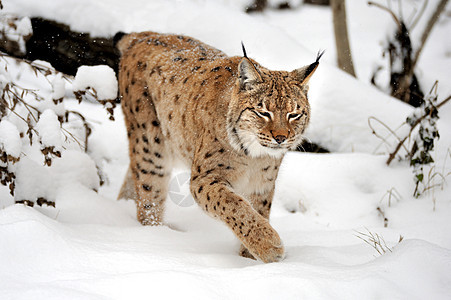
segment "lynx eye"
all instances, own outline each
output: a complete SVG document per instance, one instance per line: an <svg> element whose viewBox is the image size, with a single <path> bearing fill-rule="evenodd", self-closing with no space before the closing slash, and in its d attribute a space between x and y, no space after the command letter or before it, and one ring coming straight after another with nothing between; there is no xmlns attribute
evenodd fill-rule
<svg viewBox="0 0 451 300"><path fill-rule="evenodd" d="M290 121L299 119L304 114L300 113L288 113L287 116L288 120Z"/></svg>
<svg viewBox="0 0 451 300"><path fill-rule="evenodd" d="M272 118L271 113L266 111L262 111L252 110L255 114L261 118L267 119L268 120Z"/></svg>

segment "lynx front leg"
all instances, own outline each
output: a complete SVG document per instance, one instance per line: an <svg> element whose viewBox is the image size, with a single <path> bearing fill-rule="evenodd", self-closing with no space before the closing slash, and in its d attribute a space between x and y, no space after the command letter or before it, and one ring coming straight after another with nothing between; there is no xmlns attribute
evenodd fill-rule
<svg viewBox="0 0 451 300"><path fill-rule="evenodd" d="M272 203L274 192L274 185L273 185L271 190L265 193L261 194L252 194L249 198L249 200L255 210L262 216L266 219L269 220L270 211ZM246 247L242 244L240 248L240 255L244 257L255 259L253 256Z"/></svg>
<svg viewBox="0 0 451 300"><path fill-rule="evenodd" d="M258 258L264 262L271 262L280 261L284 255L284 248L281 240L277 232L272 228L267 220L252 208L251 204L235 193L227 182L213 176L193 176L191 183L191 192L198 203L206 212L213 216L222 220L235 234L242 243L249 251L253 256Z"/></svg>
<svg viewBox="0 0 451 300"><path fill-rule="evenodd" d="M270 211L274 194L274 187L273 185L272 189L265 193L261 194L252 194L249 198L249 200L255 210L266 219L269 219Z"/></svg>

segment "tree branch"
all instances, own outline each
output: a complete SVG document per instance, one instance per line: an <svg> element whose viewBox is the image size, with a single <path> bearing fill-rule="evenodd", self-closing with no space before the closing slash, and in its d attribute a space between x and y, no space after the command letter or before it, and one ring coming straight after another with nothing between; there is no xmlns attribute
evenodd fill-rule
<svg viewBox="0 0 451 300"><path fill-rule="evenodd" d="M394 151L390 154L388 159L386 163L387 165L387 167L396 156L397 153L407 139L411 134L416 126L421 123L422 120L428 116L427 113L416 120L413 125L412 125L408 135L406 135L406 137L399 142ZM451 95L449 96L441 102L435 106L438 109L449 101L451 100Z"/></svg>
<svg viewBox="0 0 451 300"><path fill-rule="evenodd" d="M378 3L377 3L370 1L369 0L368 5L373 6L375 6L379 8L388 12L393 18L398 27L398 29L401 29L401 23L398 18L391 9L388 8Z"/></svg>
<svg viewBox="0 0 451 300"><path fill-rule="evenodd" d="M438 20L440 16L440 15L445 9L446 5L448 2L448 0L441 0L439 4L437 5L436 9L429 20L422 35L420 39L421 43L416 52L413 61L413 66L412 70L413 70L417 62L421 52L424 47L425 43L431 32L433 27Z"/></svg>

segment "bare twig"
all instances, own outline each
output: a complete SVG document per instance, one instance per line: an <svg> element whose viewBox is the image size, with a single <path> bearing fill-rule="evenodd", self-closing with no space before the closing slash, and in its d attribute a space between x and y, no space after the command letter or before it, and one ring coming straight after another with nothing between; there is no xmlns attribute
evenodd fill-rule
<svg viewBox="0 0 451 300"><path fill-rule="evenodd" d="M385 144L390 145L390 144L387 140L387 139L377 133L373 126L371 122L371 120L373 120L377 122L389 131L391 135L395 137L398 141L401 141L401 138L397 135L395 131L393 130L387 125L382 121L375 117L372 116L368 118L368 122L369 126L372 131L373 134L384 142ZM407 153L408 151L408 149L404 146L403 146L406 151Z"/></svg>
<svg viewBox="0 0 451 300"><path fill-rule="evenodd" d="M384 226L385 228L388 227L388 218L386 218L385 213L380 207L377 207L377 210L384 220Z"/></svg>
<svg viewBox="0 0 451 300"><path fill-rule="evenodd" d="M436 170L436 166L435 165L431 167L427 175L427 182L423 191L424 192L426 192L433 189L440 186L442 189L446 181L446 178L451 175L451 171L447 172L445 171L446 167L448 155L451 156L450 148L449 150L448 148L447 154L443 163L442 172ZM438 178L437 180L435 179ZM439 182L436 181L438 180Z"/></svg>
<svg viewBox="0 0 451 300"><path fill-rule="evenodd" d="M84 128L85 128L85 135L84 148L79 142L80 147L85 149L84 150L86 153L88 150L88 140L90 133L91 135L92 130L85 118L82 114L76 111L67 111L66 114L66 118L67 120L69 113L73 114L77 116L82 120ZM73 134L72 137L74 137Z"/></svg>
<svg viewBox="0 0 451 300"><path fill-rule="evenodd" d="M413 73L413 70L417 62L421 52L426 42L427 38L428 38L433 27L438 20L442 12L445 11L446 4L448 3L448 0L441 0L439 4L437 6L434 12L428 22L421 36L420 43L419 47L417 48L413 61L413 67L411 72Z"/></svg>
<svg viewBox="0 0 451 300"><path fill-rule="evenodd" d="M379 254L380 255L382 255L388 252L392 252L392 249L388 247L385 241L382 236L378 235L380 234L370 232L367 228L365 228L368 233L367 233L356 231L358 233L355 236L363 241L367 244L374 248ZM400 236L400 241L402 241L402 239Z"/></svg>
<svg viewBox="0 0 451 300"><path fill-rule="evenodd" d="M387 191L381 199L380 202L382 202L386 197L388 194L388 204L389 208L391 206L391 202L392 198L393 198L398 201L400 201L402 197L401 196L399 192L393 187Z"/></svg>
<svg viewBox="0 0 451 300"><path fill-rule="evenodd" d="M398 144L395 149L392 153L390 153L389 157L386 163L388 165L390 164L392 160L393 160L400 149L403 145L404 143L411 134L417 125L421 123L422 120L428 116L427 113L416 120L411 126L411 128L408 135L401 140ZM441 102L435 106L438 109L445 104L451 100L451 95L449 96Z"/></svg>
<svg viewBox="0 0 451 300"><path fill-rule="evenodd" d="M381 4L370 1L369 0L368 5L373 6L375 6L379 8L388 12L393 18L398 27L398 29L401 29L401 25L402 27L400 20L398 18L391 9L382 5Z"/></svg>
<svg viewBox="0 0 451 300"><path fill-rule="evenodd" d="M419 20L422 16L423 15L428 3L428 0L425 0L423 3L423 5L419 12L418 11L417 16L410 26L410 30L413 30L417 24Z"/></svg>

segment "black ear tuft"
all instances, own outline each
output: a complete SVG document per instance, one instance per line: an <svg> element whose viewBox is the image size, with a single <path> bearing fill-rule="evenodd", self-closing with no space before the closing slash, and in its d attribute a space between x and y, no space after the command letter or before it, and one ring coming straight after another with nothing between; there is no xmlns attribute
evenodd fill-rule
<svg viewBox="0 0 451 300"><path fill-rule="evenodd" d="M241 41L242 48L243 54L243 55L246 59L247 57L248 59L245 47L243 42Z"/></svg>
<svg viewBox="0 0 451 300"><path fill-rule="evenodd" d="M316 61L307 67L307 68L304 75L305 75L305 78L309 78L313 73L315 71L319 64L319 61L325 52L325 50L321 51L322 50L319 50L317 56Z"/></svg>
<svg viewBox="0 0 451 300"><path fill-rule="evenodd" d="M294 72L299 82L303 85L307 85L311 77L316 70L319 65L319 61L323 55L325 51L324 49L323 51L319 51L317 55L316 61L311 64L296 70L292 72Z"/></svg>
<svg viewBox="0 0 451 300"><path fill-rule="evenodd" d="M316 61L314 62L319 63L319 61L325 52L325 50L319 50L317 56Z"/></svg>

